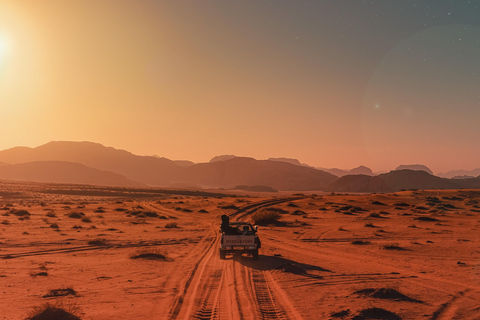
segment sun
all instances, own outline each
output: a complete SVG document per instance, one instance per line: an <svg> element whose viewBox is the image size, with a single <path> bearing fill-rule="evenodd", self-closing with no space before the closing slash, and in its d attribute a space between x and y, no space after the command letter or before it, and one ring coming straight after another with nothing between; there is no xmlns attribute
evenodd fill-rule
<svg viewBox="0 0 480 320"><path fill-rule="evenodd" d="M0 66L2 65L8 52L9 47L8 44L7 40L4 36L0 34Z"/></svg>

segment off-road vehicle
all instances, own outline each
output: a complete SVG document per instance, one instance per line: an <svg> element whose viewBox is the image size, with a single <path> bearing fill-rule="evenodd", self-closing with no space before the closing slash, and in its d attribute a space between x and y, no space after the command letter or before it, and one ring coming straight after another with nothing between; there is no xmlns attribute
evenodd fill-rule
<svg viewBox="0 0 480 320"><path fill-rule="evenodd" d="M258 259L258 250L261 246L259 238L257 234L257 226L253 226L247 222L231 222L227 227L221 228L220 232L222 233L219 251L220 255L220 259L225 259L227 254L239 254L246 253L252 256L254 260Z"/></svg>

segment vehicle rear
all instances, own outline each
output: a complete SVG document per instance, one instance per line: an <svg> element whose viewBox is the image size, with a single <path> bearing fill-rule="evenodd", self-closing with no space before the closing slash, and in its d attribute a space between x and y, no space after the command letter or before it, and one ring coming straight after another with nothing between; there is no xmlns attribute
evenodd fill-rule
<svg viewBox="0 0 480 320"><path fill-rule="evenodd" d="M259 240L255 229L248 223L241 223L237 222L231 224L232 232L237 234L228 234L228 232L223 232L221 237L221 241L219 250L221 259L225 259L227 254L241 254L245 253L251 255L254 259L258 259Z"/></svg>

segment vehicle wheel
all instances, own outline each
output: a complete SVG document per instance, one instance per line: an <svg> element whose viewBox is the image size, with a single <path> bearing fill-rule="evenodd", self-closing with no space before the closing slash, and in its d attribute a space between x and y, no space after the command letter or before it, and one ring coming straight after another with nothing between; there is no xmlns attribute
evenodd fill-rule
<svg viewBox="0 0 480 320"><path fill-rule="evenodd" d="M258 249L254 249L256 250L252 251L252 256L254 260L258 260L259 258Z"/></svg>
<svg viewBox="0 0 480 320"><path fill-rule="evenodd" d="M255 238L255 241L257 245L257 250L261 248L261 243L259 238Z"/></svg>
<svg viewBox="0 0 480 320"><path fill-rule="evenodd" d="M224 250L219 249L220 257L221 260L225 260L226 256L226 254Z"/></svg>

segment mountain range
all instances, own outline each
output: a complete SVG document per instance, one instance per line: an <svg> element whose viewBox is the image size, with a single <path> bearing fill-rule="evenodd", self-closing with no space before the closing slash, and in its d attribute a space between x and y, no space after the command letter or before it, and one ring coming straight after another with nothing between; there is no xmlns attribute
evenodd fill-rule
<svg viewBox="0 0 480 320"><path fill-rule="evenodd" d="M239 186L249 186L267 190L272 189L283 191L306 191L311 190L343 192L389 192L404 189L473 188L480 188L480 178L459 177L452 179L434 176L428 168L420 165L402 166L391 172L375 176L371 169L364 166L357 167L351 170L315 168L290 158L271 158L267 160L258 160L251 158L228 155L214 157L210 162L196 164L188 160L176 161L157 156L139 156L126 151L104 146L99 143L55 141L35 148L17 147L0 151L0 179L61 183L71 183L136 187L147 186L171 186L233 189Z"/></svg>

